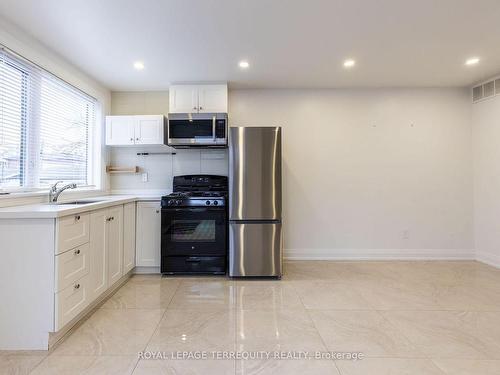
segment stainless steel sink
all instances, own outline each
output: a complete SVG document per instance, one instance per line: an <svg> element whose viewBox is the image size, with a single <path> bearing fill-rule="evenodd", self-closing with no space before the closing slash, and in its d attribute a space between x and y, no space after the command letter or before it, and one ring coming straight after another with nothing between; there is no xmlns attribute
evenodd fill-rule
<svg viewBox="0 0 500 375"><path fill-rule="evenodd" d="M102 202L105 200L79 200L75 201L55 203L58 205L81 205L95 203Z"/></svg>

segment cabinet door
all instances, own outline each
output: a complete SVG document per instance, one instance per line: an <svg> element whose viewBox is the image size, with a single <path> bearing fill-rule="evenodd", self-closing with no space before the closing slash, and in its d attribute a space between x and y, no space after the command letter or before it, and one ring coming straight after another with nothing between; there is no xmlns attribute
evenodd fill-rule
<svg viewBox="0 0 500 375"><path fill-rule="evenodd" d="M134 116L106 116L106 145L134 145Z"/></svg>
<svg viewBox="0 0 500 375"><path fill-rule="evenodd" d="M228 102L227 89L227 85L200 85L198 91L198 101L199 113L227 113L228 111L227 100Z"/></svg>
<svg viewBox="0 0 500 375"><path fill-rule="evenodd" d="M136 206L135 202L124 204L123 231L124 231L123 236L123 273L125 274L135 267L135 250L136 228Z"/></svg>
<svg viewBox="0 0 500 375"><path fill-rule="evenodd" d="M135 144L144 145L148 144L152 145L159 144L164 144L164 115L142 115L140 116L135 116Z"/></svg>
<svg viewBox="0 0 500 375"><path fill-rule="evenodd" d="M119 280L123 274L123 205L108 208L107 216L108 223L107 229L108 239L107 237L108 260L108 286L112 286L115 282Z"/></svg>
<svg viewBox="0 0 500 375"><path fill-rule="evenodd" d="M194 113L198 112L198 85L172 85L169 89L169 113Z"/></svg>
<svg viewBox="0 0 500 375"><path fill-rule="evenodd" d="M90 300L93 301L103 293L108 288L108 270L107 247L107 227L108 209L102 209L91 212L90 217L90 271L89 288Z"/></svg>
<svg viewBox="0 0 500 375"><path fill-rule="evenodd" d="M137 202L137 209L136 234L136 266L155 267L160 267L160 253L161 231L161 210L159 201L155 201L153 202Z"/></svg>

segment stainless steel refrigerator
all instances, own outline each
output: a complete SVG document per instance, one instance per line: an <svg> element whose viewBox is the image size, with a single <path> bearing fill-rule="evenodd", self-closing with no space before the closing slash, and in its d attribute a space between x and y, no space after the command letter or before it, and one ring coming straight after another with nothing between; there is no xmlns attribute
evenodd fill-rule
<svg viewBox="0 0 500 375"><path fill-rule="evenodd" d="M282 277L282 250L283 246L282 229L282 152L281 127L231 127L229 136L229 275L235 277Z"/></svg>

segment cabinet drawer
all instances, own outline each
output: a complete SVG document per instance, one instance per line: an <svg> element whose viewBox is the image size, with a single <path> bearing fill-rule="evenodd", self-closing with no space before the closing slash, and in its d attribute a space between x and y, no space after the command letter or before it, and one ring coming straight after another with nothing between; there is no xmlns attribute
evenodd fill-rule
<svg viewBox="0 0 500 375"><path fill-rule="evenodd" d="M57 332L60 329L74 318L87 307L90 301L89 298L89 275L86 275L59 292L55 294L56 314L55 326Z"/></svg>
<svg viewBox="0 0 500 375"><path fill-rule="evenodd" d="M56 291L59 291L69 286L82 277L89 273L90 262L89 243L82 245L58 255L55 257L56 275Z"/></svg>
<svg viewBox="0 0 500 375"><path fill-rule="evenodd" d="M57 238L57 245L56 254L59 254L88 242L89 240L89 213L82 213L84 214L79 214L62 217L57 220L57 228L56 232Z"/></svg>

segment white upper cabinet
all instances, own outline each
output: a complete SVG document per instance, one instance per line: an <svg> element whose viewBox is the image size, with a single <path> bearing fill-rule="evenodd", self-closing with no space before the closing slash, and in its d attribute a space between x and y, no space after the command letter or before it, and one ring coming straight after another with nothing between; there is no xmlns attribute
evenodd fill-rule
<svg viewBox="0 0 500 375"><path fill-rule="evenodd" d="M141 116L135 116L135 144L146 145L150 144L151 145L160 144L164 143L164 116L148 115L143 115Z"/></svg>
<svg viewBox="0 0 500 375"><path fill-rule="evenodd" d="M137 115L133 116L106 116L106 145L118 145L122 146L127 145L161 145L166 144L165 136L166 134L166 123L164 115Z"/></svg>
<svg viewBox="0 0 500 375"><path fill-rule="evenodd" d="M194 113L198 112L198 85L171 85L169 91L169 113Z"/></svg>
<svg viewBox="0 0 500 375"><path fill-rule="evenodd" d="M198 105L199 113L228 113L228 107L227 103L228 99L227 89L227 85L205 85L199 86L198 93Z"/></svg>
<svg viewBox="0 0 500 375"><path fill-rule="evenodd" d="M227 85L225 84L215 84L211 85L171 85L169 91L169 113L227 113L228 109L227 100L228 102Z"/></svg>
<svg viewBox="0 0 500 375"><path fill-rule="evenodd" d="M106 145L133 145L135 140L134 116L106 116Z"/></svg>

